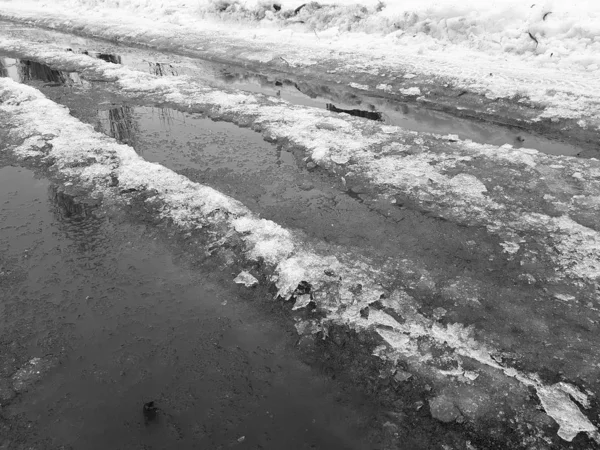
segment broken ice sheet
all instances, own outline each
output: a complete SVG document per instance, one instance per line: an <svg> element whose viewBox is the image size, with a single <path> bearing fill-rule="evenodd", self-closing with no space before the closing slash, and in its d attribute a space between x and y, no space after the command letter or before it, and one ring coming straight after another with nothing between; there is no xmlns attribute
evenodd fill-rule
<svg viewBox="0 0 600 450"><path fill-rule="evenodd" d="M257 279L247 271L243 271L238 274L238 275L234 280L235 283L244 285L247 287L251 287L256 285L259 283Z"/></svg>
<svg viewBox="0 0 600 450"><path fill-rule="evenodd" d="M537 392L542 405L547 414L555 420L559 424L558 436L567 441L571 442L579 432L587 432L597 436L597 432L596 428L571 399L570 396L575 394L579 391L565 383L560 383L552 386L541 386L537 387ZM575 398L583 404L587 404L587 399L582 393L578 393Z"/></svg>
<svg viewBox="0 0 600 450"><path fill-rule="evenodd" d="M311 298L310 294L302 294L297 297L294 305L292 309L293 310L295 310L307 307L311 300Z"/></svg>

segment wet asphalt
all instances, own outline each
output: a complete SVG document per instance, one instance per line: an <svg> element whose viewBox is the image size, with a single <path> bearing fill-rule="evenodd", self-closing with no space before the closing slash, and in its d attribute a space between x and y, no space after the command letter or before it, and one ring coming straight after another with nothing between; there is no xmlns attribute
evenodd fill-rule
<svg viewBox="0 0 600 450"><path fill-rule="evenodd" d="M2 400L0 444L1 449L139 449L243 448L260 449L345 449L378 448L373 439L372 407L367 397L347 386L340 385L302 361L296 348L296 337L280 306L265 294L234 284L228 269L195 266L183 249L165 241L152 227L77 199L27 169L7 165L0 168L0 327L0 373L6 399ZM31 366L37 360L36 375L20 380L19 373Z"/></svg>

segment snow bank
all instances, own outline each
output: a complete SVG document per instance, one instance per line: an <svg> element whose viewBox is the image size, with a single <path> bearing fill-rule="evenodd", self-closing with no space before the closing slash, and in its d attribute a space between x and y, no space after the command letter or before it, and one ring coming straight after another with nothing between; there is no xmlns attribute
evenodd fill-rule
<svg viewBox="0 0 600 450"><path fill-rule="evenodd" d="M200 18L242 22L254 26L277 28L286 27L318 33L327 38L350 32L362 32L371 35L386 35L390 46L417 46L424 49L441 48L452 45L499 54L507 53L535 58L547 62L564 60L585 70L594 71L600 67L600 3L590 0L526 2L522 0L481 1L477 0L425 0L421 1L335 0L310 2L295 0L131 0L126 2L118 0L55 0L53 7L63 6L101 12L106 9L121 10L144 17L175 24L189 23ZM34 5L46 5L44 0L25 0Z"/></svg>

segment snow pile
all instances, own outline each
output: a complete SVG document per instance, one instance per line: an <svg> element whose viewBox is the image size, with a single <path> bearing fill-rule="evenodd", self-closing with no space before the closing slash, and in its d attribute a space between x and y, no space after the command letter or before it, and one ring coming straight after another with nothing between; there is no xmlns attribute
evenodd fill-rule
<svg viewBox="0 0 600 450"><path fill-rule="evenodd" d="M132 0L125 2L118 0L55 0L53 7L63 6L101 12L105 10L125 10L138 16L175 24L188 24L199 19L215 19L241 22L263 27L292 27L297 30L318 33L326 38L339 37L347 32L362 32L374 35L386 35L391 45L416 45L426 49L439 49L451 43L490 53L536 56L540 61L554 61L563 59L593 72L600 67L600 3L588 0L525 2L521 0L503 0L492 2L483 2L476 0L406 0L337 0L305 2L298 0ZM46 3L40 0L29 0L30 4L42 6Z"/></svg>

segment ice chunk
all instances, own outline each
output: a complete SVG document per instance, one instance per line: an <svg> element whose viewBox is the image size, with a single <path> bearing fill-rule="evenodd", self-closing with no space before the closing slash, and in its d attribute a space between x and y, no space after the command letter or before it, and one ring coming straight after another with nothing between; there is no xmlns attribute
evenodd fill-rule
<svg viewBox="0 0 600 450"><path fill-rule="evenodd" d="M259 282L255 277L248 272L247 271L243 271L238 274L238 275L234 280L235 283L244 285L247 287L251 287L257 285Z"/></svg>

